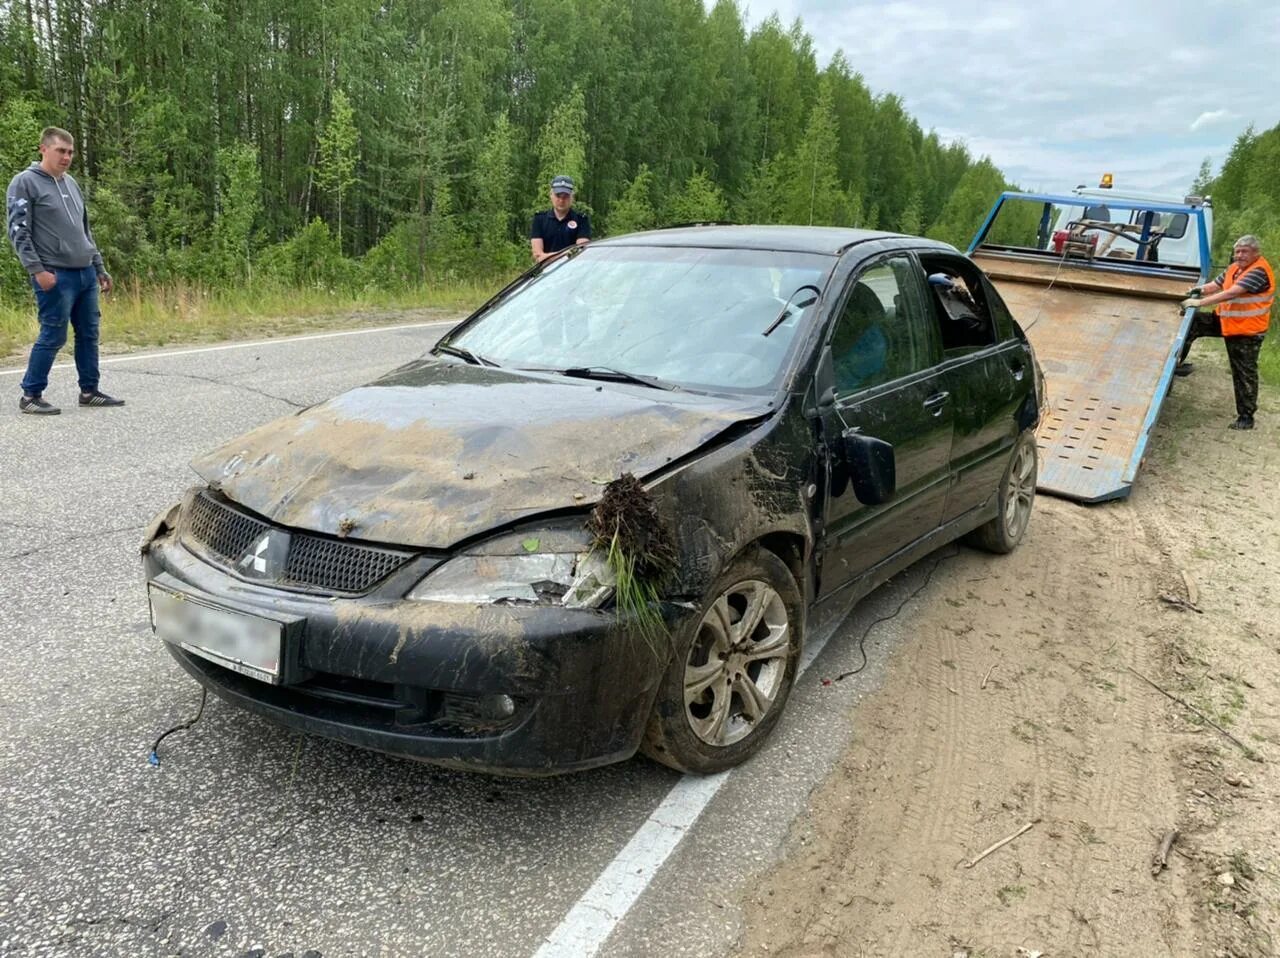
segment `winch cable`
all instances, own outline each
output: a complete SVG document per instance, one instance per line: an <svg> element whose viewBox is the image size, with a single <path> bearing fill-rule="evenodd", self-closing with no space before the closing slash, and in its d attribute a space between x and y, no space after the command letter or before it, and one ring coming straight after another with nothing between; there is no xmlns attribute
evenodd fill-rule
<svg viewBox="0 0 1280 958"><path fill-rule="evenodd" d="M1064 242L1062 255L1060 256L1056 270L1050 282L1041 293L1036 312L1031 321L1027 324L1021 327L1024 333L1034 326L1039 319L1041 315L1045 301L1049 293L1060 274L1067 258L1068 258L1066 245Z"/></svg>
<svg viewBox="0 0 1280 958"><path fill-rule="evenodd" d="M858 649L862 657L862 664L855 668L843 672L835 677L834 682L839 682L864 670L869 663L865 648L865 643L871 630L879 624L896 618L910 601L918 596L928 585L935 571L942 563L959 555L961 551L958 547L948 555L942 556L934 560L923 580L914 590L901 601L893 612L872 621L864 630L858 641Z"/></svg>
<svg viewBox="0 0 1280 958"><path fill-rule="evenodd" d="M151 748L147 760L149 764L156 767L160 766L160 760L158 754L158 748L163 740L174 733L190 729L201 720L207 699L207 688L202 686L200 702L195 716L189 720L172 727L164 732L156 739Z"/></svg>

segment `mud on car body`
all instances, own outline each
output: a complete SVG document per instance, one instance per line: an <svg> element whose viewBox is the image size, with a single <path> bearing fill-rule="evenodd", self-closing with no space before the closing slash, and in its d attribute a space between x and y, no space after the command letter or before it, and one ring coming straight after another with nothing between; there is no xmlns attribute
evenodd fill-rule
<svg viewBox="0 0 1280 958"><path fill-rule="evenodd" d="M847 604L944 542L963 536L994 552L1010 552L1024 533L1033 503L1041 377L1029 344L981 271L951 247L924 239L865 231L778 227L701 227L636 234L575 249L540 265L495 296L424 356L363 387L255 430L193 463L203 481L150 527L142 547L154 629L183 668L223 698L292 727L387 752L449 765L518 774L556 773L625 759L638 750L679 769L709 773L739 763L758 749L781 714L792 686L810 615ZM617 582L584 520L622 474L638 476L677 554L655 605L662 628L646 629L617 603Z"/></svg>

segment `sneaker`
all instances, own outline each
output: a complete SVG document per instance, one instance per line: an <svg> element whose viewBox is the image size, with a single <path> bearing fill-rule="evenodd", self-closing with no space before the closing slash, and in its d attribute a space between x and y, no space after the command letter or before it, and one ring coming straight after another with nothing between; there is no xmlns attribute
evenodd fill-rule
<svg viewBox="0 0 1280 958"><path fill-rule="evenodd" d="M121 406L125 404L124 400L118 399L105 394L95 389L87 392L81 392L79 396L79 406L99 406L103 407L110 406Z"/></svg>
<svg viewBox="0 0 1280 958"><path fill-rule="evenodd" d="M1252 416L1241 416L1228 426L1234 430L1252 430L1254 427L1254 420Z"/></svg>
<svg viewBox="0 0 1280 958"><path fill-rule="evenodd" d="M29 414L46 415L60 415L61 409L42 399L41 394L30 395L24 394L19 401L19 408L21 412Z"/></svg>
<svg viewBox="0 0 1280 958"><path fill-rule="evenodd" d="M1182 362L1175 367L1174 371L1174 375L1181 377L1189 376L1193 371L1194 367L1194 363L1190 362Z"/></svg>

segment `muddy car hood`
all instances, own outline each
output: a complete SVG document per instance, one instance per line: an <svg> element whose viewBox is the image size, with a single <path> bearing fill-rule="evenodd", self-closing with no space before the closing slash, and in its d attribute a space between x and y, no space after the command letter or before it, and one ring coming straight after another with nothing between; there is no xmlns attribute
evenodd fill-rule
<svg viewBox="0 0 1280 958"><path fill-rule="evenodd" d="M599 498L604 484L626 471L642 477L706 444L737 423L760 418L772 410L766 398L728 399L584 380L525 376L498 370L441 362L419 362L309 409L258 428L192 463L198 474L236 502L283 525L374 542L438 549L540 512L591 505Z"/></svg>

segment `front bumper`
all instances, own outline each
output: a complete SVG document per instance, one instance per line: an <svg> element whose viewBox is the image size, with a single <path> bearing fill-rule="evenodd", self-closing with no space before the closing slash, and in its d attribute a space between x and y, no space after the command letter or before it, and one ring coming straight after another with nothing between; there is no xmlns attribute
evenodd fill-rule
<svg viewBox="0 0 1280 958"><path fill-rule="evenodd" d="M394 594L339 598L289 592L240 580L190 552L171 531L150 542L144 557L146 579L157 585L226 607L296 621L285 635L287 667L282 683L274 685L240 674L166 641L166 647L196 680L225 699L286 726L379 751L455 767L518 775L543 775L602 765L631 757L639 746L670 651L666 639L650 640L625 627L612 612L545 606L475 606L407 601ZM677 628L687 609L670 605L668 628ZM497 714L487 705L497 700L514 705L509 714Z"/></svg>

